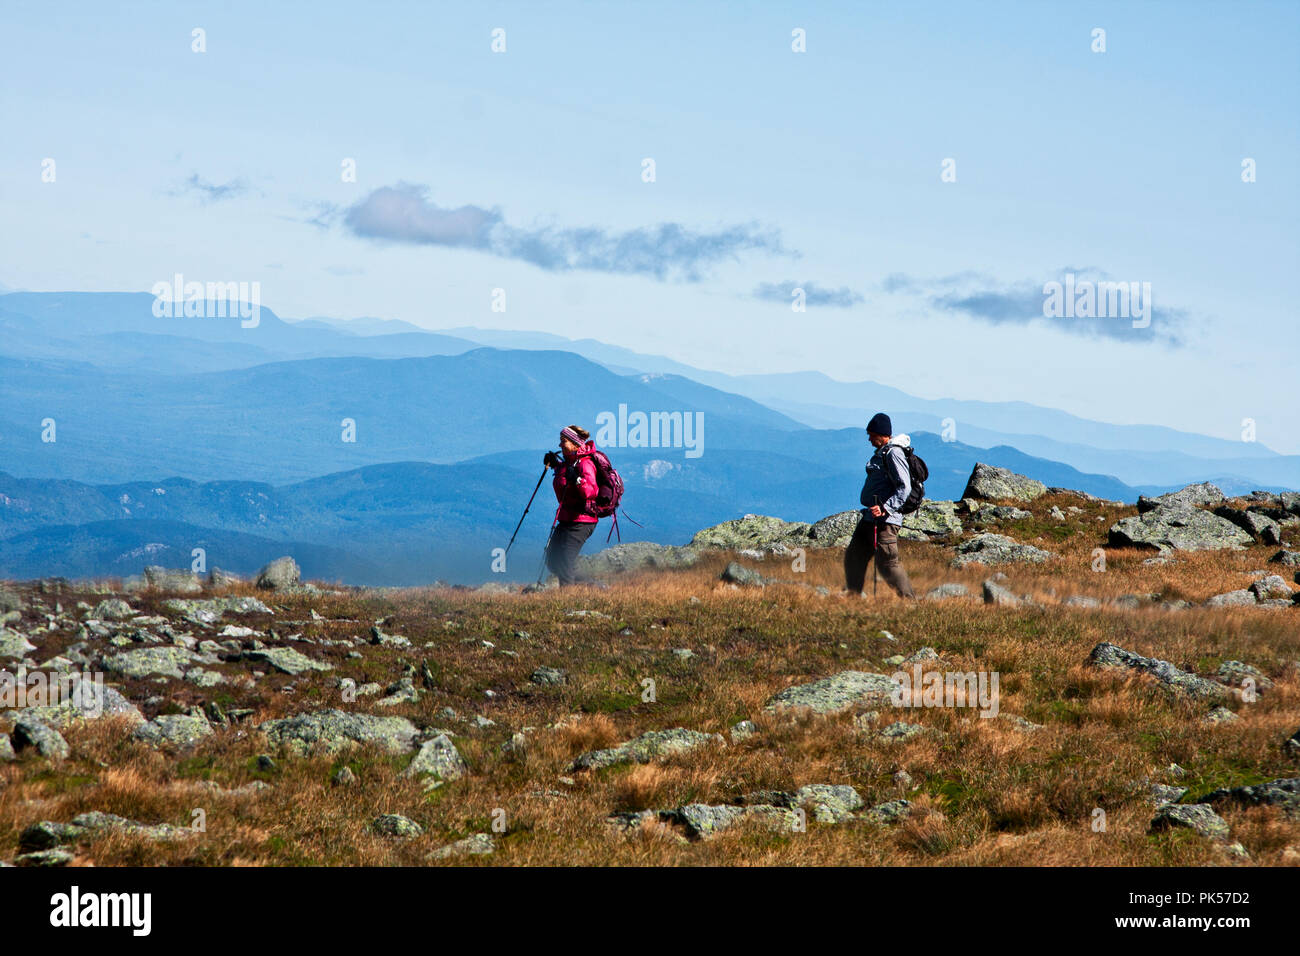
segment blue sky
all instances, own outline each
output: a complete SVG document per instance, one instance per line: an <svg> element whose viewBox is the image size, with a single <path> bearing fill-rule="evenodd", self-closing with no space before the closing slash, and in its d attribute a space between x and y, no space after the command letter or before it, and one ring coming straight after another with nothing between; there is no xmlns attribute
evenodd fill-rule
<svg viewBox="0 0 1300 956"><path fill-rule="evenodd" d="M432 328L472 325L583 335L729 372L819 370L842 380L874 379L926 397L1032 401L1105 421L1158 423L1233 439L1251 417L1264 444L1298 453L1294 280L1300 272L1300 3L634 4L313 4L36 4L4 10L0 35L0 285L33 290L145 290L179 271L190 279L260 281L263 303L283 316L394 317ZM1136 331L1123 320L1048 320L1034 313L1042 284L1066 273L1152 283L1153 327ZM794 283L811 291L807 313L792 313L786 291ZM792 29L806 30L807 53L791 52ZM207 53L191 52L193 28L206 30ZM341 182L343 159L356 159L357 183ZM1256 160L1257 182L1241 182L1241 161ZM492 29L505 29L506 53L491 52ZM506 312L491 311L493 288L506 289ZM56 160L56 182L40 181L44 158ZM1095 27L1106 29L1106 53L1091 51ZM944 159L956 160L956 182L940 181ZM641 181L645 157L656 161L656 182Z"/></svg>

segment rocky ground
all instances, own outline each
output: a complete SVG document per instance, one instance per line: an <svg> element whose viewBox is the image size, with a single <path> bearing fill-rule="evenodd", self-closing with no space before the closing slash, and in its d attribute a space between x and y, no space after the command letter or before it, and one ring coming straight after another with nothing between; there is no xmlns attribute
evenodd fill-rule
<svg viewBox="0 0 1300 956"><path fill-rule="evenodd" d="M684 548L630 543L587 559L606 586L524 593L510 586L384 590L302 585L291 559L276 561L254 582L216 573L208 581L156 568L135 582L13 582L0 587L0 664L10 674L105 678L102 712L80 702L0 699L0 861L19 865L834 864L1300 865L1300 605L1300 494L1228 500L1206 484L1134 504L1107 502L978 465L961 502L929 502L908 522L902 556L922 601L842 592L842 548L857 518L853 511L809 524L751 515L701 532ZM899 675L997 674L996 716L956 705L899 707Z"/></svg>

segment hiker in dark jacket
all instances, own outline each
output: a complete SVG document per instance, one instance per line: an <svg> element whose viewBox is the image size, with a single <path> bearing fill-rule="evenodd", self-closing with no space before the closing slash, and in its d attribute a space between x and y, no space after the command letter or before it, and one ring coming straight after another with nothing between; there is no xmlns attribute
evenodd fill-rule
<svg viewBox="0 0 1300 956"><path fill-rule="evenodd" d="M577 573L576 565L579 552L596 527L598 519L592 512L592 504L598 493L597 472L591 457L594 445L589 439L589 431L571 424L560 432L561 455L548 451L543 463L554 470L553 487L558 503L556 521L546 552L546 565L557 577L562 587L587 581Z"/></svg>
<svg viewBox="0 0 1300 956"><path fill-rule="evenodd" d="M911 490L911 478L904 448L911 445L907 435L892 435L892 423L885 413L876 413L867 426L870 443L876 450L866 467L866 479L861 492L862 517L846 550L844 560L846 587L852 593L862 593L868 564L875 558L880 576L903 598L913 598L914 594L907 574L899 560L898 531L902 523L902 508Z"/></svg>

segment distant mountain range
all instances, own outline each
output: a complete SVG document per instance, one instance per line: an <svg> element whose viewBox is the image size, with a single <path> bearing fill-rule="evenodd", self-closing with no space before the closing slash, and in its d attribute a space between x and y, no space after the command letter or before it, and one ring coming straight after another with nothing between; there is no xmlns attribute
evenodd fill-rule
<svg viewBox="0 0 1300 956"><path fill-rule="evenodd" d="M486 579L492 548L504 545L541 470L540 458L561 425L574 421L596 430L602 415L667 412L703 415L703 454L693 458L684 447L606 447L628 484L626 511L646 527L622 523L623 538L683 542L697 529L751 511L810 521L856 505L868 448L861 423L876 408L887 409L931 465L930 498L957 497L976 461L985 461L1056 484L1123 501L1211 478L1232 492L1300 487L1300 457L1159 427L1106 425L1026 404L923 400L875 383L838 383L818 374L730 377L589 340L460 328L437 334L381 319L284 321L263 306L257 328L242 329L237 318L155 318L149 294L15 293L0 300L0 576L128 574L150 563L189 567L192 548L204 547L209 565L247 573L279 553L293 552L309 575L368 584L416 584L437 578L466 582ZM513 553L510 577L531 577L554 507L545 487ZM939 438L944 418L957 419L956 442Z"/></svg>

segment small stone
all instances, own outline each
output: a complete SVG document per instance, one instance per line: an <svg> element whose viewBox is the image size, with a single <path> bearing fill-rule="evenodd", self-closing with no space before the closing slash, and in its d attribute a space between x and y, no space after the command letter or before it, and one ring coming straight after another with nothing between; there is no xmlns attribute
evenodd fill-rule
<svg viewBox="0 0 1300 956"><path fill-rule="evenodd" d="M385 836L406 839L422 836L424 830L419 824L400 814L383 814L373 820L371 826L375 833Z"/></svg>

